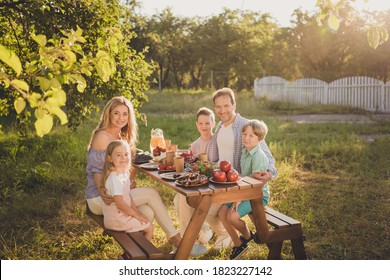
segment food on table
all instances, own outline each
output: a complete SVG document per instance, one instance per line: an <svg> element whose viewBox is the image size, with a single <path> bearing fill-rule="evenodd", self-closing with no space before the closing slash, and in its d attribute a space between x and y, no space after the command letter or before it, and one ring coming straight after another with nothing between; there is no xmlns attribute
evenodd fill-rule
<svg viewBox="0 0 390 280"><path fill-rule="evenodd" d="M161 155L161 153L167 152L166 151L166 149L159 146L156 147L152 150L153 154L153 156L157 157Z"/></svg>
<svg viewBox="0 0 390 280"><path fill-rule="evenodd" d="M186 163L187 162L191 163L193 162L197 159L193 154L191 150L187 151L185 151L180 153L179 155L183 157L184 157Z"/></svg>
<svg viewBox="0 0 390 280"><path fill-rule="evenodd" d="M223 169L214 169L212 173L212 177L214 181L219 182L235 182L239 180L239 173L235 169L230 167L228 171L227 172L222 170Z"/></svg>
<svg viewBox="0 0 390 280"><path fill-rule="evenodd" d="M144 153L139 153L135 155L133 159L133 162L137 163L138 162L143 162L143 163L147 162L153 158L149 155Z"/></svg>
<svg viewBox="0 0 390 280"><path fill-rule="evenodd" d="M231 163L229 161L223 160L225 161L221 161L220 164L220 170L225 171L223 172L228 172L231 168Z"/></svg>
<svg viewBox="0 0 390 280"><path fill-rule="evenodd" d="M196 162L191 164L191 170L195 172L198 172L207 176L208 177L212 176L212 172L216 167L217 166L213 163L208 161L196 161Z"/></svg>
<svg viewBox="0 0 390 280"><path fill-rule="evenodd" d="M153 150L159 146L161 148L166 148L166 146L162 129L158 128L151 130L150 150L154 155ZM158 156L160 155L155 155Z"/></svg>
<svg viewBox="0 0 390 280"><path fill-rule="evenodd" d="M214 169L212 173L213 175L213 179L218 182L225 182L227 178L225 172L219 169L215 169L215 171Z"/></svg>
<svg viewBox="0 0 390 280"><path fill-rule="evenodd" d="M174 171L176 170L175 166L171 163L167 163L167 161L165 160L161 160L158 165L158 169L161 171Z"/></svg>
<svg viewBox="0 0 390 280"><path fill-rule="evenodd" d="M179 177L178 178L176 182L181 185L186 187L191 186L201 185L207 183L208 181L208 179L206 175L201 174L198 172L192 172L187 174L186 174Z"/></svg>
<svg viewBox="0 0 390 280"><path fill-rule="evenodd" d="M231 169L226 173L227 175L227 181L230 182L236 182L239 178L239 174L235 169Z"/></svg>

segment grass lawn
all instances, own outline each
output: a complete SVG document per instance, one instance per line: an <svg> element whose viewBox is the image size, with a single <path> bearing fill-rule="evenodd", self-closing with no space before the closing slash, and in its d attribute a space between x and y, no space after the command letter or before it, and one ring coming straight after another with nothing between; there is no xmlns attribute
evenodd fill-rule
<svg viewBox="0 0 390 280"><path fill-rule="evenodd" d="M306 236L305 247L309 259L368 259L373 260L390 259L390 222L388 215L390 208L390 138L385 135L367 143L361 136L388 134L390 130L390 122L384 121L366 124L362 123L339 124L335 123L299 124L284 120L280 120L280 116L311 113L356 113L371 116L369 112L348 108L315 106L305 107L284 103L278 103L255 99L248 93L238 93L237 98L237 112L248 118L263 119L270 128L266 140L276 160L279 176L270 183L271 197L270 206L300 221ZM11 132L0 134L0 162L2 169L0 176L0 259L116 259L122 250L110 239L101 235L101 231L85 213L84 187L87 147L91 131L98 123L98 115L86 122L76 133L71 133L64 128L58 128L50 135L42 139L34 137L19 139ZM148 150L151 128L158 127L164 129L164 136L185 149L198 136L195 126L195 113L200 106L212 107L210 93L182 94L169 93L160 95L151 93L149 103L139 110L148 116L148 127L140 126L139 148ZM173 207L174 192L139 173L137 185L157 188L165 203L176 227L177 217ZM266 245L253 245L243 258L250 259L265 259L267 255ZM164 233L157 225L153 242L163 250L170 251L171 247ZM213 251L212 242L207 245L210 250L199 259L228 259L229 251ZM283 249L283 259L293 259L290 245L286 244Z"/></svg>

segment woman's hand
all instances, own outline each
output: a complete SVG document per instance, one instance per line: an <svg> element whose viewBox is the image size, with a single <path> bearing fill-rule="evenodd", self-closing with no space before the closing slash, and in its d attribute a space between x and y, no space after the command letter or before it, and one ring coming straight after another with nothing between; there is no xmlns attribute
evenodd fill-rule
<svg viewBox="0 0 390 280"><path fill-rule="evenodd" d="M272 177L272 173L268 171L256 171L258 172L253 172L252 175L255 179L262 181L264 184L268 182Z"/></svg>
<svg viewBox="0 0 390 280"><path fill-rule="evenodd" d="M99 193L103 201L106 205L109 205L114 202L113 198L112 196L107 194L106 192L106 188L104 187L99 187L101 188L97 188L99 189Z"/></svg>

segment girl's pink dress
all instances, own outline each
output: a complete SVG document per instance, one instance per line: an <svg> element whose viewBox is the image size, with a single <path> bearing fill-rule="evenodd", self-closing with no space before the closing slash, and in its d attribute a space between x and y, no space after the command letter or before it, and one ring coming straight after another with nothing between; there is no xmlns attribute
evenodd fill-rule
<svg viewBox="0 0 390 280"><path fill-rule="evenodd" d="M140 231L148 227L149 223L143 224L135 218L126 214L117 208L116 204L114 202L110 205L103 204L104 224L106 228L119 231L134 232ZM129 172L118 173L116 172L111 172L107 178L105 186L109 195L122 195L125 203L131 206L130 191L130 176Z"/></svg>

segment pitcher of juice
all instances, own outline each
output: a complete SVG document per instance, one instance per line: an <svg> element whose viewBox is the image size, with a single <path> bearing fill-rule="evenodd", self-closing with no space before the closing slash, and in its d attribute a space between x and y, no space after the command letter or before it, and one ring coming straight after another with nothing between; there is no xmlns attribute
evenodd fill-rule
<svg viewBox="0 0 390 280"><path fill-rule="evenodd" d="M162 129L158 128L151 130L150 150L153 155L153 149L154 149L158 146L161 148L165 149L165 142Z"/></svg>

